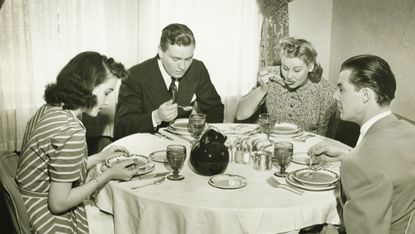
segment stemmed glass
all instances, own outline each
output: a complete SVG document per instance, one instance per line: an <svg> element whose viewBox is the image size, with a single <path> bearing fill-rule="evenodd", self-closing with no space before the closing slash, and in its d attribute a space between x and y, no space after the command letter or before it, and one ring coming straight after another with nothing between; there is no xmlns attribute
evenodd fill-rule
<svg viewBox="0 0 415 234"><path fill-rule="evenodd" d="M260 114L258 120L258 124L260 125L261 131L267 135L267 139L270 140L270 135L272 132L275 124L275 120L267 113L262 113L264 114Z"/></svg>
<svg viewBox="0 0 415 234"><path fill-rule="evenodd" d="M173 180L180 180L184 179L184 175L179 175L179 171L182 169L184 162L186 158L186 147L182 145L168 145L167 148L167 152L166 156L169 164L173 171L172 175L167 176L168 179Z"/></svg>
<svg viewBox="0 0 415 234"><path fill-rule="evenodd" d="M196 142L199 138L204 129L206 121L206 115L204 114L191 114L189 118L189 128L192 135L195 138Z"/></svg>
<svg viewBox="0 0 415 234"><path fill-rule="evenodd" d="M273 174L280 177L284 177L288 175L287 171L286 173L286 168L289 164L293 155L293 144L290 142L276 142L274 146L274 157L277 163L280 167L280 168L281 169Z"/></svg>

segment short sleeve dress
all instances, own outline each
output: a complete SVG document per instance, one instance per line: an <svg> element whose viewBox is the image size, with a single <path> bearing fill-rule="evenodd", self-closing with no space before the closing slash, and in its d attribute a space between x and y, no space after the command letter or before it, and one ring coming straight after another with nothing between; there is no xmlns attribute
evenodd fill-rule
<svg viewBox="0 0 415 234"><path fill-rule="evenodd" d="M58 215L52 214L48 207L48 195L51 181L67 183L72 183L74 188L81 185L86 181L87 167L87 151L85 137L85 129L77 117L69 110L64 110L60 107L43 105L30 120L27 125L22 145L22 150L19 160L18 168L16 176L16 181L23 198L24 203L28 213L32 228L35 233L89 233L88 224L83 202L63 213Z"/></svg>
<svg viewBox="0 0 415 234"><path fill-rule="evenodd" d="M296 124L306 131L316 133L323 136L327 134L330 119L335 112L337 107L336 102L333 96L335 91L334 87L330 85L326 79L322 78L319 82L313 82L308 80L306 84L294 90L290 90L282 86L276 82L270 82L270 88L265 100L266 108L269 114L275 118L277 123L287 122Z"/></svg>

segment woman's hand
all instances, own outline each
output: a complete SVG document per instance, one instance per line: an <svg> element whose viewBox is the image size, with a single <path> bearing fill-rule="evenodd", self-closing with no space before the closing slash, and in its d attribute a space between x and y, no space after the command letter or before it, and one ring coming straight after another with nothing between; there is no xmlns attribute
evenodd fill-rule
<svg viewBox="0 0 415 234"><path fill-rule="evenodd" d="M130 180L132 176L136 174L141 169L138 167L133 167L134 161L129 159L130 160L122 160L121 162L115 163L111 166L108 170L111 176L109 177L113 180Z"/></svg>
<svg viewBox="0 0 415 234"><path fill-rule="evenodd" d="M99 153L99 155L100 161L104 161L108 159L109 158L117 156L121 156L123 155L127 156L130 154L127 148L126 148L122 146L114 145L115 146L111 146L108 148Z"/></svg>
<svg viewBox="0 0 415 234"><path fill-rule="evenodd" d="M271 82L275 82L282 86L285 86L284 79L281 77L280 72L280 66L268 66L261 69L258 74L259 78L258 77L259 80L258 81L261 87L264 91L268 92L270 84L269 85L270 80Z"/></svg>

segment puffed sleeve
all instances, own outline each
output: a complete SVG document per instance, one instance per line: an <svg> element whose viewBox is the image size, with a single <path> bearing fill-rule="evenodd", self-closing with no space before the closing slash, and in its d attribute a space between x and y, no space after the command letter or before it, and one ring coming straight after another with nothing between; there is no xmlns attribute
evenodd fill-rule
<svg viewBox="0 0 415 234"><path fill-rule="evenodd" d="M347 233L360 234L386 234L390 232L390 228L392 211L392 206L393 184L382 172L368 164L366 161L351 158L343 161L340 171L341 177L342 191L346 198L343 208L343 218Z"/></svg>
<svg viewBox="0 0 415 234"><path fill-rule="evenodd" d="M86 145L85 140L85 131L82 129L73 128L71 129L64 128L60 133L56 135L51 138L51 144L53 152L50 157L49 168L49 174L52 181L59 182L72 182L80 180L82 165L86 157L85 153L85 149Z"/></svg>

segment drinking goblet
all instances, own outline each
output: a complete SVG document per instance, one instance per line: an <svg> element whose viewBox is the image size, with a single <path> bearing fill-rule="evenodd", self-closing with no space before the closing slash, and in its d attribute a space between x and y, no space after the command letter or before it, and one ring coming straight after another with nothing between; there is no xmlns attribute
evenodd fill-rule
<svg viewBox="0 0 415 234"><path fill-rule="evenodd" d="M289 164L293 155L293 144L290 142L276 142L274 146L274 156L277 163L280 167L280 168L281 169L273 174L280 177L284 177L287 176L286 168Z"/></svg>
<svg viewBox="0 0 415 234"><path fill-rule="evenodd" d="M192 135L196 140L198 140L205 126L206 120L206 115L204 114L191 114L189 118L189 128Z"/></svg>
<svg viewBox="0 0 415 234"><path fill-rule="evenodd" d="M186 147L182 145L168 145L167 148L167 152L166 156L170 167L171 167L173 171L172 175L167 176L168 179L173 180L180 180L184 179L184 175L179 175L179 171L182 169L186 156Z"/></svg>
<svg viewBox="0 0 415 234"><path fill-rule="evenodd" d="M267 135L267 138L269 141L270 135L272 132L275 124L275 120L267 113L262 113L264 114L260 114L258 120L258 124L260 125L261 131Z"/></svg>

